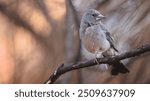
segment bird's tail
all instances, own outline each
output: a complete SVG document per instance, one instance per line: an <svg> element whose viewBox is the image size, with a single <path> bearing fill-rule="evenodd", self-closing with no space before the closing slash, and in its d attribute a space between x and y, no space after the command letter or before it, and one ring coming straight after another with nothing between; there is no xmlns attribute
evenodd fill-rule
<svg viewBox="0 0 150 101"><path fill-rule="evenodd" d="M112 68L113 67L111 71L111 74L114 75L118 75L119 73L126 74L124 73L129 73L129 71L124 64L120 61L117 62L112 64Z"/></svg>

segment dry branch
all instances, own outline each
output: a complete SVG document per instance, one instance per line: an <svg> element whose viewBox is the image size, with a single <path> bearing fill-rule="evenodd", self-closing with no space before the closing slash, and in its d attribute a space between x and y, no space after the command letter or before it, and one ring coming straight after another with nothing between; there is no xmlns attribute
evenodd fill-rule
<svg viewBox="0 0 150 101"><path fill-rule="evenodd" d="M93 60L90 60L86 62L82 62L75 64L69 65L65 65L63 64L55 70L55 71L49 78L45 83L48 84L54 83L61 75L65 73L70 71L79 69L83 68L87 68L91 66L97 65L97 61L96 63L95 59L91 59ZM100 65L101 64L111 64L119 60L121 60L133 57L138 56L142 54L150 51L150 44L146 45L144 45L136 49L131 50L126 52L119 55L109 57L99 58L97 59Z"/></svg>

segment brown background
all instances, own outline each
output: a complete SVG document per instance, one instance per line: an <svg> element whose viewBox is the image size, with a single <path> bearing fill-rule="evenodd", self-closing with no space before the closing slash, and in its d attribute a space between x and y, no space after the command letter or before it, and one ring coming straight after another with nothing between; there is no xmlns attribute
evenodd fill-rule
<svg viewBox="0 0 150 101"><path fill-rule="evenodd" d="M122 52L138 47L143 44L148 44L150 41L150 0L116 0L118 1L110 0L87 0L72 0L73 6L71 4L68 0L0 0L0 83L43 83L55 69L57 67L62 63L67 63L65 64L73 63L79 61L84 61L79 57L82 57L80 50L79 40L78 33L79 23L83 13L88 9L93 8L98 10L107 17L103 22L107 27L112 35L114 36L118 49ZM111 76L109 72L102 72L94 68L78 70L67 73L59 78L56 83L150 83L150 61L150 54L148 53L141 56L134 58L129 59L124 61L124 62L130 70L131 72L125 75L119 75L115 77Z"/></svg>

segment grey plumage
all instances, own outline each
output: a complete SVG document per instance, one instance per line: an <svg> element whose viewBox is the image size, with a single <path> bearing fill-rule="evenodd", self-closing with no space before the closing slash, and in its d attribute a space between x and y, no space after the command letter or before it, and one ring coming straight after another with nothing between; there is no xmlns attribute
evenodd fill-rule
<svg viewBox="0 0 150 101"><path fill-rule="evenodd" d="M90 9L84 14L81 20L80 29L80 37L83 48L85 50L91 54L95 55L97 57L104 57L108 55L115 55L115 51L118 52L117 48L116 48L112 37L111 36L111 35L101 22L101 18L102 20L104 17L101 13L96 10L92 9ZM113 75L117 75L119 73L126 73L130 71L119 61L115 62L117 63L111 64L113 67L111 73ZM110 50L111 49L113 49L113 52L108 52L110 53L106 52ZM87 54L86 52L85 56Z"/></svg>
<svg viewBox="0 0 150 101"><path fill-rule="evenodd" d="M109 42L111 47L117 52L119 52L115 46L112 38L109 32L108 31L104 34L106 34L106 37Z"/></svg>

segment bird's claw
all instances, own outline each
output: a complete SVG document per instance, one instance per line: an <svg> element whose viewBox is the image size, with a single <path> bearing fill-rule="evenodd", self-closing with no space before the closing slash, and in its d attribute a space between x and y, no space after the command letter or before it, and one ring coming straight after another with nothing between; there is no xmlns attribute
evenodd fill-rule
<svg viewBox="0 0 150 101"><path fill-rule="evenodd" d="M95 62L98 64L101 64L99 63L97 58L95 58Z"/></svg>

